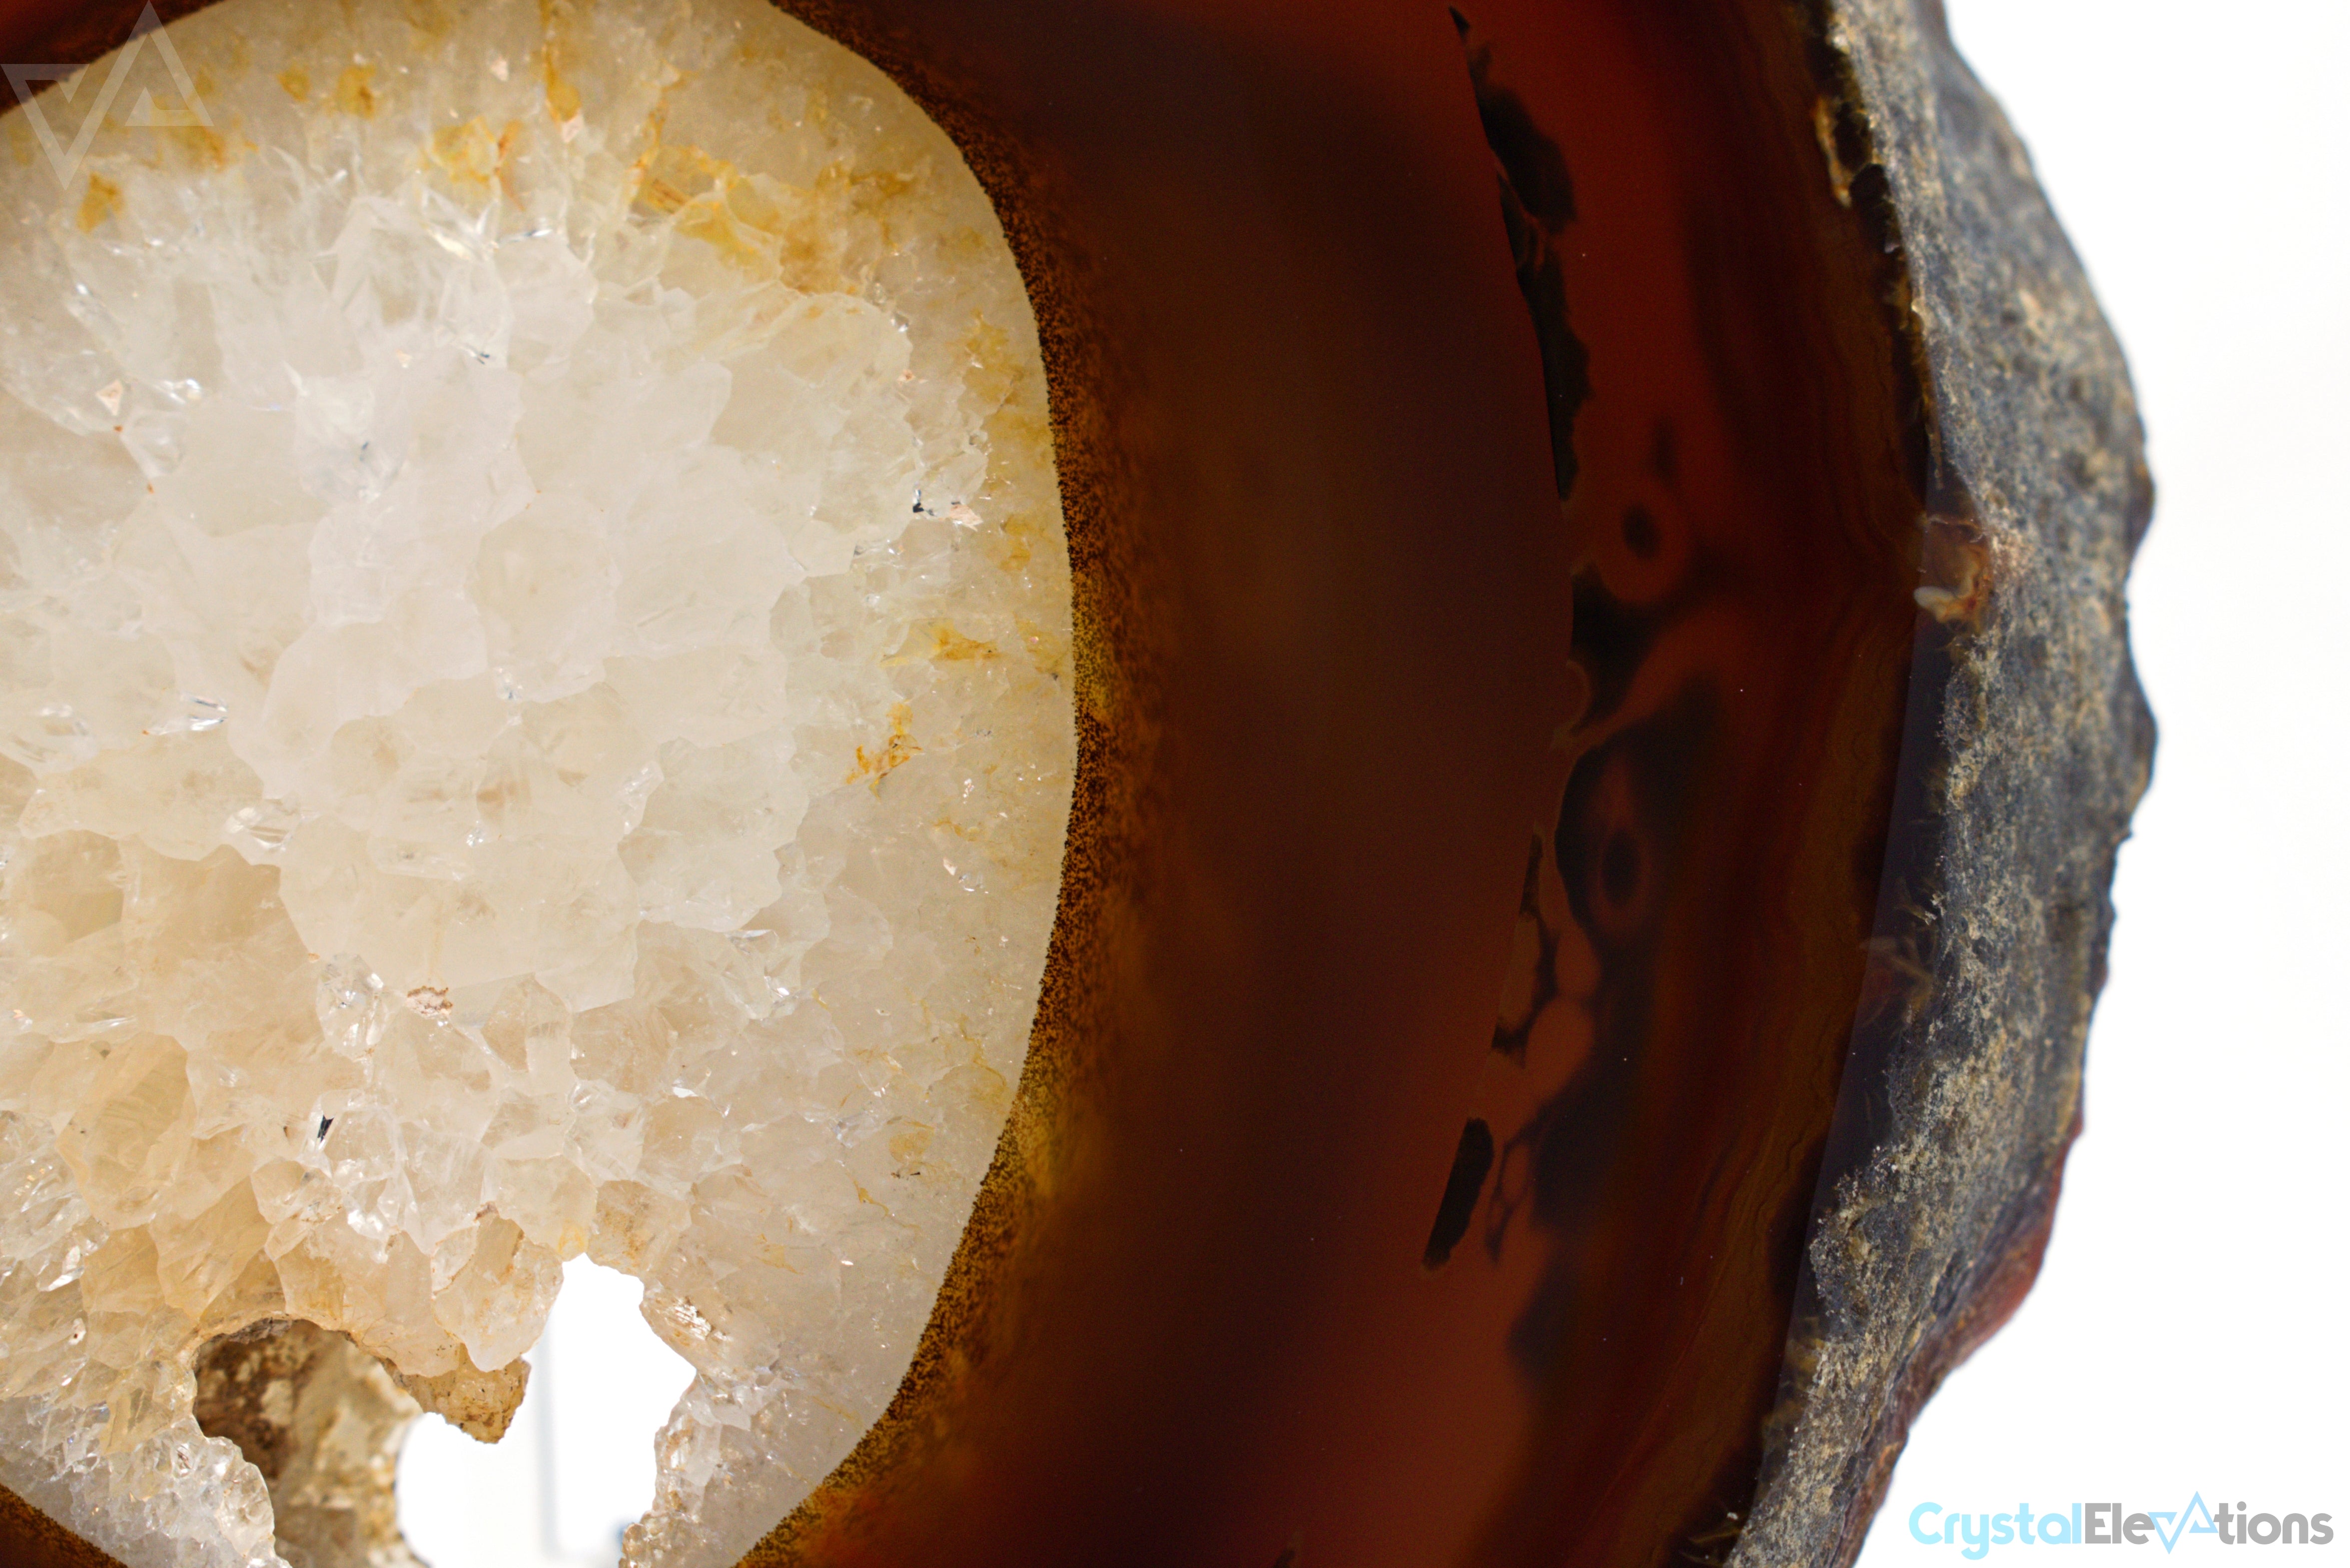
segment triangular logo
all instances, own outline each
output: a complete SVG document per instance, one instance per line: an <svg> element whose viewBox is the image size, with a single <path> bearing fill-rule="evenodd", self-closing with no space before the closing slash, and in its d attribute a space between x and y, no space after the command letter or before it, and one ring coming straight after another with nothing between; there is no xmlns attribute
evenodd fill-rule
<svg viewBox="0 0 2350 1568"><path fill-rule="evenodd" d="M2198 1491L2183 1510L2151 1512L2148 1516L2155 1522L2158 1536L2168 1554L2184 1533L2217 1533L2217 1527L2208 1508Z"/></svg>
<svg viewBox="0 0 2350 1568"><path fill-rule="evenodd" d="M188 71L151 2L144 6L129 41L118 53L70 144L62 144L36 93L38 84L57 83L59 88L53 99L74 104L88 77L85 67L50 65L8 65L2 68L62 188L69 186L108 111L118 99L139 56L151 42L185 107L178 109L159 109L148 89L140 88L124 124L145 128L209 127L212 123Z"/></svg>

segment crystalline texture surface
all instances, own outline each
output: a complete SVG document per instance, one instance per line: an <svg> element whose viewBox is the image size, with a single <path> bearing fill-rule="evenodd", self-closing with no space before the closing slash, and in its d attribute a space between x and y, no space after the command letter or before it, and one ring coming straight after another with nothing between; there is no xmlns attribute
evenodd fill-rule
<svg viewBox="0 0 2350 1568"><path fill-rule="evenodd" d="M1033 318L993 213L951 144L879 72L754 0L306 4L226 0L169 30L210 124L131 124L126 94L62 185L21 110L0 121L0 1479L132 1564L274 1563L271 1500L259 1473L194 1418L198 1354L225 1334L289 1320L348 1336L431 1407L511 1397L494 1376L537 1336L566 1257L583 1252L646 1281L648 1317L700 1374L659 1443L659 1501L629 1545L639 1563L726 1563L846 1452L900 1380L999 1132L1025 1044L1055 898L1073 758L1068 580ZM68 144L104 61L71 101L42 100Z"/></svg>

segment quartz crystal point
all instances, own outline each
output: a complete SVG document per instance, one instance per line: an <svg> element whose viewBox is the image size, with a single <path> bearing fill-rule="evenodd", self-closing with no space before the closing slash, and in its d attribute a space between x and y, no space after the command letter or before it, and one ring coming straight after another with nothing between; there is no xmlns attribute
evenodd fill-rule
<svg viewBox="0 0 2350 1568"><path fill-rule="evenodd" d="M896 556L856 556L778 602L811 606L781 681L703 682L745 701L858 680L794 732L789 765L691 774L723 838L802 808L732 781L798 780L807 793L785 899L830 874L827 951L873 967L809 988L817 949L775 1007L843 1031L812 1090L766 1082L811 1047L773 1025L726 1023L705 1076L646 1113L685 1139L691 1193L643 1179L608 1218L699 1272L655 1316L700 1358L666 1472L675 1485L639 1552L746 1568L1842 1568L1857 1552L1912 1413L2030 1284L2077 1125L2089 1002L2101 981L2113 857L2147 774L2147 713L2129 668L2123 585L2151 499L2127 374L2026 157L1951 46L1934 0L781 0L899 88L820 49L731 100L722 127L683 107L721 89L695 40L732 10L463 12L446 0L287 0L286 26L335 36L212 141L187 129L147 132L173 193L228 177L256 210L286 195L242 125L304 116L300 167L347 146L381 151L330 199L416 190L480 212L570 181L560 244L502 217L496 290L412 281L487 278L431 202L315 222L262 288L145 286L148 190L108 175L61 192L28 131L0 343L111 465L119 500L48 456L9 459L10 482L65 520L18 548L44 628L176 636L230 600L253 625L161 724L240 737L256 814L213 845L210 805L132 832L109 819L26 838L7 884L39 904L26 1016L62 1030L66 959L157 907L153 867L212 867L171 907L248 908L232 884L274 874L289 930L317 919L354 934L224 943L244 967L205 995L280 1003L288 1041L240 1035L240 1064L473 1050L487 1083L702 1047L742 991L673 980L661 956L757 908L751 929L801 939L650 794L619 870L640 900L631 1000L581 1009L604 971L589 935L601 884L529 871L533 924L516 928L483 846L438 829L432 769L504 703L558 705L592 657L629 711L678 689L591 639L683 582L720 618L775 565L706 503L732 481L709 459L678 472L679 546L597 575L590 485L700 449L712 384L626 406L597 400L641 338L576 354L559 421L516 420L530 504L485 531L462 575L484 664L521 695L427 711L403 693L359 742L318 739L327 694L472 648L436 552L510 481L484 364L529 392L574 259L645 332L757 334L731 242L774 253L795 290L871 262L873 289L906 319L917 408L948 384L1039 420L1015 256L1048 379L1052 468L998 413L987 455L1014 490L897 473L856 421L870 410L793 348L815 413L737 421L756 356L704 354L727 368L712 442L826 484L869 480L908 531ZM1048 954L1016 1087L1014 1028L873 875L826 802L918 800L954 725L904 683L1061 672L1081 739ZM958 1244L960 1210L874 1272L808 1266L822 1229L951 1163L969 1179L993 1122L935 1119L929 1143L840 1118L847 1168L826 1158L776 1174L747 1121L866 1091L849 1016L964 1017L1013 1103ZM172 535L189 565L112 580L63 545L207 476L203 421L231 367L286 365L294 478L239 466L259 528L443 482L414 550L312 543L291 607L247 533ZM87 1414L186 1408L82 1384L25 1394L18 1467L0 1478L108 1545L142 1551L140 1521L173 1509L262 1542L269 1498L216 1444L167 1487ZM421 1315L481 1342L421 1376L418 1352L314 1304L265 1308L399 1372L411 1398L488 1413L523 1312L484 1288L562 1252L502 1199ZM72 719L28 698L14 719L46 816L112 801L81 773L159 721L109 696L145 644L47 628L38 668L81 673ZM1014 572L1056 570L1050 483L1066 504L1072 629L939 580L938 607L880 636L823 585L888 579L928 594L925 510L960 499L977 513L968 543ZM128 1205L162 1179L122 1124L16 1115L23 1231L84 1226L73 1160ZM82 1262L28 1240L9 1331L142 1367L136 1324L60 1306L153 1270L143 1252ZM446 321L458 348L361 400L352 370L283 325L348 308ZM90 61L124 40L142 0L0 0L0 59ZM396 1236L440 1168L362 1117L331 1201ZM557 839L608 832L634 775L584 741L596 715L528 743L561 750L573 793L530 784ZM109 1104L203 1106L213 1045L108 1038ZM452 972L396 973L433 920L466 930L440 961L528 950L550 961L506 1011ZM896 219L962 152L1002 223L966 249ZM1016 877L961 852L975 818L907 818L905 839L1003 909ZM535 1180L545 1133L490 1126L419 1146ZM368 802L335 876L302 858L307 791ZM103 1561L1 1493L0 1549L78 1568ZM254 705L315 599L354 618ZM488 95L404 140L376 140L421 94ZM264 72L235 51L186 49L199 95ZM656 150L599 105L668 95ZM885 117L887 148L841 164L807 158ZM782 1327L746 1378L740 1303ZM279 1339L205 1337L199 1377ZM413 1303L442 1284L437 1252L389 1280ZM273 1235L314 1188L255 1189ZM468 785L486 832L522 797ZM203 771L151 774L175 802L213 787ZM325 1276L262 1249L284 1293ZM186 342L222 342L221 368L178 369Z"/></svg>
<svg viewBox="0 0 2350 1568"><path fill-rule="evenodd" d="M628 1546L639 1563L725 1563L845 1453L898 1386L999 1135L1026 1044L1056 893L1073 763L1069 584L1034 318L994 214L953 145L872 67L755 2L326 5L232 0L129 46L194 96L162 114L119 104L66 165L39 139L95 95L110 62L0 124L0 1480L130 1565L274 1563L274 1538L317 1568L401 1562L384 1457L419 1401L486 1438L504 1428L567 1258L582 1252L645 1281L647 1318L699 1374L660 1439L657 1505ZM313 1453L341 1395L376 1410L361 1461ZM237 1418L233 1373L286 1392L277 1424Z"/></svg>

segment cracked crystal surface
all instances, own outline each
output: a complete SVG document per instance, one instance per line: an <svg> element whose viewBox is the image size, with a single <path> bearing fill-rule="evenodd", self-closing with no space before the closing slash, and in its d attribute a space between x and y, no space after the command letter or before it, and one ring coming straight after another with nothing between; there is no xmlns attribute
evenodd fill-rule
<svg viewBox="0 0 2350 1568"><path fill-rule="evenodd" d="M132 1565L276 1563L270 1491L234 1442L197 1425L198 1360L222 1336L308 1323L369 1353L418 1399L496 1425L571 1254L640 1276L652 1324L699 1372L659 1444L658 1503L628 1543L639 1563L728 1563L847 1452L901 1379L1002 1126L1035 1012L1074 768L1068 576L1033 317L994 214L953 147L886 78L756 0L224 2L169 29L210 125L104 125L62 189L20 110L0 130L0 1480Z"/></svg>

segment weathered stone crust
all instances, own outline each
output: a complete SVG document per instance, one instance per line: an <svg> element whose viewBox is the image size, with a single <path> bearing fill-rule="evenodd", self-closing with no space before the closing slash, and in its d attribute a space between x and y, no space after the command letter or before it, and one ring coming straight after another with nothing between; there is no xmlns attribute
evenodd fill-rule
<svg viewBox="0 0 2350 1568"><path fill-rule="evenodd" d="M2082 1061L2092 1002L2104 981L2115 856L2148 776L2154 730L2126 644L2124 577L2153 504L2139 423L2123 358L2012 128L1951 45L1940 0L1812 0L1802 7L1822 75L1821 134L1834 177L1856 203L1874 200L1901 275L1895 300L1921 370L1934 500L1898 809L1874 946L1883 1012L1858 1023L1806 1256L1806 1275L1762 1489L1731 1563L1775 1568L1849 1563L1857 1554L1915 1414L1946 1373L2002 1324L2029 1288L2047 1239L2066 1151L2080 1125Z"/></svg>

